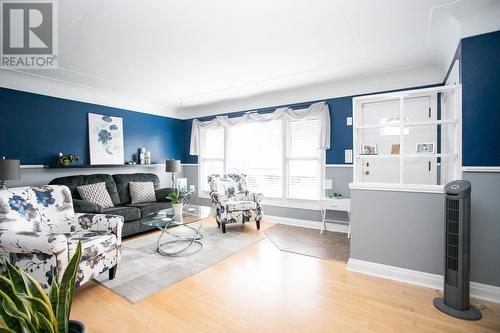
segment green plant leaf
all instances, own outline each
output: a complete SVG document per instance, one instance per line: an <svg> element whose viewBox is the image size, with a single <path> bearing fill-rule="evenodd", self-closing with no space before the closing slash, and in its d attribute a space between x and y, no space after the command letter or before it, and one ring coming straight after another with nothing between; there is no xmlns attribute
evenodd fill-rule
<svg viewBox="0 0 500 333"><path fill-rule="evenodd" d="M73 296L76 275L81 258L82 248L81 242L79 240L75 253L68 264L63 274L60 285L59 289L58 306L56 315L58 324L57 332L68 332L68 321L71 309L71 304Z"/></svg>
<svg viewBox="0 0 500 333"><path fill-rule="evenodd" d="M49 298L47 294L38 281L35 280L31 275L27 274L25 276L28 288L30 291L32 296L41 300L49 306L51 306L51 303Z"/></svg>
<svg viewBox="0 0 500 333"><path fill-rule="evenodd" d="M13 317L8 314L4 309L4 307L0 305L0 316L3 320L4 323L10 328L16 331L17 332L21 331L21 326L20 321L17 317ZM15 307L15 306L14 302L7 296L7 294L0 289L0 296L1 304L3 305L4 302L9 302L13 304L11 305Z"/></svg>
<svg viewBox="0 0 500 333"><path fill-rule="evenodd" d="M29 317L27 313L22 312L16 308L13 302L9 302L4 297L2 304L3 309L7 315L17 319L23 331L25 331L25 328L30 330L27 331L30 332L36 332L37 328L32 324L30 316Z"/></svg>
<svg viewBox="0 0 500 333"><path fill-rule="evenodd" d="M0 333L16 333L16 331L12 330L11 329L6 327L1 327L0 325Z"/></svg>
<svg viewBox="0 0 500 333"><path fill-rule="evenodd" d="M21 274L21 270L14 266L8 261L5 261L5 267L7 268L9 275L10 279L13 283L14 289L17 293L20 293L29 294L29 292L22 273Z"/></svg>
<svg viewBox="0 0 500 333"><path fill-rule="evenodd" d="M55 329L54 328L56 325L55 321L51 323L43 314L39 313L38 313L40 320L40 329L44 331L45 332L56 333Z"/></svg>
<svg viewBox="0 0 500 333"><path fill-rule="evenodd" d="M51 303L47 304L45 302L38 298L32 297L26 297L25 299L29 301L36 312L35 317L39 318L39 316L36 316L36 313L39 313L44 317L51 323L55 323L56 320L55 315L50 305L50 304ZM38 326L42 323L40 322L39 321Z"/></svg>
<svg viewBox="0 0 500 333"><path fill-rule="evenodd" d="M12 281L8 279L4 276L0 275L0 290L4 292L7 297L12 300L12 301L18 309L23 309L21 310L26 311L25 306L21 299L18 296L14 288Z"/></svg>
<svg viewBox="0 0 500 333"><path fill-rule="evenodd" d="M57 312L59 301L58 299L59 295L59 287L56 281L56 280L55 276L52 281L52 284L49 290L49 297L51 306L54 312L57 314Z"/></svg>

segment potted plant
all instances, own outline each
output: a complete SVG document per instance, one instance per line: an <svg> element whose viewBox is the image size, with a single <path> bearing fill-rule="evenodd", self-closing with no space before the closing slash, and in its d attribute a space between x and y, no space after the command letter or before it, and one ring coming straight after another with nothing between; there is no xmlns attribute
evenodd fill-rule
<svg viewBox="0 0 500 333"><path fill-rule="evenodd" d="M56 278L52 278L52 284L47 294L38 282L28 274L6 261L4 263L8 273L8 277L0 276L0 332L39 332L62 333L77 333L86 332L84 325L80 322L69 319L74 290L76 275L81 257L81 243L79 242L75 252L64 272L60 284Z"/></svg>
<svg viewBox="0 0 500 333"><path fill-rule="evenodd" d="M174 215L179 216L177 215L182 215L183 205L181 199L180 191L177 189L173 189L173 191L166 197L172 204Z"/></svg>

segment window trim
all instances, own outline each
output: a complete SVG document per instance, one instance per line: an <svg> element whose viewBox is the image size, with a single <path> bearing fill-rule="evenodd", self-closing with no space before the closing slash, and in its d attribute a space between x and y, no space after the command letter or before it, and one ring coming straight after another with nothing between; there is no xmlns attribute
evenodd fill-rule
<svg viewBox="0 0 500 333"><path fill-rule="evenodd" d="M326 173L326 149L320 149L320 158L306 158L306 160L319 160L319 183L318 190L319 192L318 199L302 199L288 198L288 173L287 169L288 165L287 142L288 130L287 117L282 117L282 172L282 184L283 194L281 198L273 197L264 197L262 204L264 205L281 207L296 208L314 210L319 209L319 203L322 198L324 198L324 181ZM222 159L208 158L203 158L203 147L204 135L201 136L200 152L198 158L198 197L203 198L210 198L209 191L203 191L202 183L203 179L203 164L204 160L215 160L219 161ZM227 173L227 162L226 158L227 154L227 145L228 131L225 127L224 132L224 155L223 159L224 167L224 173ZM202 129L202 131L209 130L207 129Z"/></svg>
<svg viewBox="0 0 500 333"><path fill-rule="evenodd" d="M410 184L404 182L404 159L412 156L404 153L404 142L405 138L404 129L406 126L411 127L415 126L428 125L453 124L455 126L453 141L455 150L453 154L433 154L434 157L450 157L455 159L453 179L462 179L462 110L462 88L461 84L455 84L428 88L416 89L356 97L352 99L353 111L353 182L349 185L350 189L400 191L409 192L442 193L445 185ZM405 115L404 108L404 99L413 97L441 92L449 92L454 91L454 119L413 122L399 122L400 131L399 135L400 151L399 155L395 156L385 155L387 156L379 155L373 156L373 158L398 158L400 167L399 172L399 183L376 183L364 182L359 179L359 171L361 167L359 161L360 156L359 134L359 130L373 128L392 127L385 125L360 125L357 119L359 108L363 103L379 102L387 99L399 100L400 106L399 118L403 120Z"/></svg>

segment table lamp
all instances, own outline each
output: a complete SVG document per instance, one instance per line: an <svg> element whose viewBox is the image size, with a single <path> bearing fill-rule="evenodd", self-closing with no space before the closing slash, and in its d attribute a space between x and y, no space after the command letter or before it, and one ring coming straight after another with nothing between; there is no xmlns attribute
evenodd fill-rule
<svg viewBox="0 0 500 333"><path fill-rule="evenodd" d="M16 180L20 179L20 160L10 160L3 158L4 159L0 159L0 190L5 190L7 189L6 182L8 180Z"/></svg>
<svg viewBox="0 0 500 333"><path fill-rule="evenodd" d="M166 160L165 163L165 171L168 172L172 173L172 188L176 188L175 179L175 173L177 172L181 172L181 165L180 160Z"/></svg>

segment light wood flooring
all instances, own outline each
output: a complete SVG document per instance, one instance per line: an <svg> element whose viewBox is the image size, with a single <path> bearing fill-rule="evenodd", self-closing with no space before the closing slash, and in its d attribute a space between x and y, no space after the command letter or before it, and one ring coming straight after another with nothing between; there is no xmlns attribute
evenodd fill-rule
<svg viewBox="0 0 500 333"><path fill-rule="evenodd" d="M432 300L440 293L435 290L345 271L346 263L321 259L280 251L267 238L252 246L136 304L132 304L99 284L91 281L76 291L71 317L83 321L89 333L106 332L220 332L224 333L241 332L352 332L500 332L500 305L481 301L474 303L482 309L483 319L476 322L463 321L441 314L432 304ZM252 224L228 226L228 233L237 230L255 234L264 234ZM215 223L211 217L204 223ZM262 230L272 225L263 223Z"/></svg>

